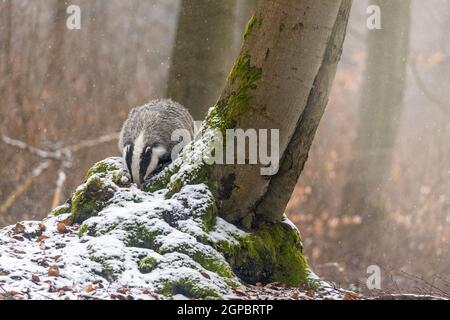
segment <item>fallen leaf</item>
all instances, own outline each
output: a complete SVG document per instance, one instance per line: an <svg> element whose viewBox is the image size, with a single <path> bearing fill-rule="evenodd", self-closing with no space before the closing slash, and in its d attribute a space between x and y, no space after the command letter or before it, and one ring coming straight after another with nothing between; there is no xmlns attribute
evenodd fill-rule
<svg viewBox="0 0 450 320"><path fill-rule="evenodd" d="M238 288L235 288L234 291L237 295L243 296L247 296L246 297L250 295L246 294L248 293Z"/></svg>
<svg viewBox="0 0 450 320"><path fill-rule="evenodd" d="M35 275L32 275L32 281L35 282L40 282L40 280L39 276Z"/></svg>
<svg viewBox="0 0 450 320"><path fill-rule="evenodd" d="M14 233L16 234L20 233L24 233L25 229L25 226L24 225L20 223L16 223L15 227L14 228Z"/></svg>
<svg viewBox="0 0 450 320"><path fill-rule="evenodd" d="M54 266L50 266L50 268L48 270L48 275L51 276L58 277L60 275L60 271L58 266L56 265L52 265Z"/></svg>
<svg viewBox="0 0 450 320"><path fill-rule="evenodd" d="M307 290L305 294L309 297L314 297L315 293L315 291L311 290Z"/></svg>
<svg viewBox="0 0 450 320"><path fill-rule="evenodd" d="M45 231L46 229L46 228L45 224L41 223L39 223L38 226L41 231Z"/></svg>
<svg viewBox="0 0 450 320"><path fill-rule="evenodd" d="M38 237L37 236L36 242L41 242L48 238L47 236L42 235Z"/></svg>
<svg viewBox="0 0 450 320"><path fill-rule="evenodd" d="M60 233L67 233L68 231L66 227L66 224L62 222L58 222L57 225L57 231Z"/></svg>
<svg viewBox="0 0 450 320"><path fill-rule="evenodd" d="M87 284L83 287L83 291L88 292L88 293L93 291L95 290L92 284Z"/></svg>
<svg viewBox="0 0 450 320"><path fill-rule="evenodd" d="M60 222L68 226L72 226L73 223L70 218L66 218L68 219L65 219L61 221Z"/></svg>

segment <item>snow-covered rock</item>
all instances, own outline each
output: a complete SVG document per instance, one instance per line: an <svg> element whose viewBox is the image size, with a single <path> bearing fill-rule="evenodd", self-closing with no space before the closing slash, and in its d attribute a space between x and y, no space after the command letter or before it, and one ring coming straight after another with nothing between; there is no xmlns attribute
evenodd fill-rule
<svg viewBox="0 0 450 320"><path fill-rule="evenodd" d="M151 192L142 191L129 182L129 176L120 158L110 158L96 164L88 173L85 180L66 204L56 209L43 222L25 221L0 230L0 290L18 298L43 299L109 298L157 299L184 296L190 298L220 298L232 295L234 289L244 286L244 282L263 282L281 281L290 284L299 284L311 275L301 252L301 242L297 229L286 221L269 227L264 227L252 234L246 233L218 216L214 198L207 184L203 183L194 184L184 178L198 168L192 164L182 165L174 163L178 171L167 182L167 188L157 188ZM168 172L159 175L160 181ZM184 179L182 184L176 179Z"/></svg>

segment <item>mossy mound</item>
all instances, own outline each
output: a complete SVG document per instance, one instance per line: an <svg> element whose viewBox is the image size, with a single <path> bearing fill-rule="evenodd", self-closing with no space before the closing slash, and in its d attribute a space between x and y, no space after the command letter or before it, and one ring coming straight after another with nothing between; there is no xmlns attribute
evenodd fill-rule
<svg viewBox="0 0 450 320"><path fill-rule="evenodd" d="M150 192L143 191L130 184L128 175L120 158L111 158L96 164L88 173L84 184L79 187L67 203L57 208L43 222L24 222L22 227L18 229L13 226L0 230L0 272L8 275L3 277L3 286L9 291L21 291L31 289L31 298L43 298L56 299L62 296L72 299L94 296L103 299L126 298L125 292L138 299L184 297L198 299L214 299L225 298L233 294L233 289L245 287L246 283L260 283L281 282L294 286L311 283L311 274L303 257L300 237L296 228L286 220L276 225L266 225L252 233L245 232L218 216L215 200L207 183L192 184L191 178L203 167L190 163L167 169L173 171L166 188ZM170 181L182 181L175 193L170 187ZM50 283L54 291L47 291Z"/></svg>
<svg viewBox="0 0 450 320"><path fill-rule="evenodd" d="M167 187L150 193L129 185L128 176L120 159L109 159L95 165L87 174L86 181L75 193L72 198L70 219L81 224L79 233L82 238L112 239L125 249L138 248L147 250L151 253L141 257L136 262L136 268L139 273L140 281L149 285L158 293L165 295L181 294L193 298L219 298L230 293L232 288L251 283L281 282L294 286L302 284L310 284L308 264L303 257L301 239L297 229L286 220L276 225L265 225L253 233L244 232L217 216L217 207L209 186L204 183L192 184L193 171L198 173L202 167L190 163L187 168L176 162L152 181L147 187L165 183ZM99 273L110 281L117 281L126 270L126 261L122 260L123 255L102 256L103 250L96 251L94 246L89 246L90 258L95 262L99 263L102 269ZM181 181L175 191L173 187L174 181ZM175 263L168 267L167 259ZM166 178L167 172L171 172L171 178Z"/></svg>

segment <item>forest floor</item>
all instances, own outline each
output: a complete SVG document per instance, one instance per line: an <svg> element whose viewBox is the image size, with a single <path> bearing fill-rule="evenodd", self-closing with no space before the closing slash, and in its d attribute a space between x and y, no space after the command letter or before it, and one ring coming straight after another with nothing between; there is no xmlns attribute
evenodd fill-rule
<svg viewBox="0 0 450 320"><path fill-rule="evenodd" d="M46 239L62 237L66 242L60 242L60 247L78 238L80 225L58 225L58 228L50 229L48 224L34 224L23 222L10 227L8 232L3 232L1 240L3 256L3 265L15 265L8 270L0 268L0 300L31 300L35 299L62 300L131 300L142 299L151 300L174 299L188 299L188 297L177 294L172 297L167 297L156 293L150 289L125 286L112 288L105 281L87 281L81 287L73 283L77 277L69 279L65 273L69 266L62 263L63 257L54 250L53 245L46 244ZM234 289L229 295L225 295L223 299L238 300L356 300L363 299L362 295L327 285L316 291L289 287L280 283L272 283L263 285L259 283L255 285L247 285ZM74 264L79 265L75 260Z"/></svg>
<svg viewBox="0 0 450 320"><path fill-rule="evenodd" d="M34 299L63 300L134 300L141 299L152 300L175 299L190 299L177 293L172 297L167 297L156 293L150 289L125 286L113 288L103 281L87 281L81 286L74 285L73 281L64 276L64 270L70 267L60 263L63 257L51 248L45 245L45 240L49 237L57 237L61 236L68 241L78 238L79 225L65 226L49 230L48 226L45 235L40 232L39 228L46 228L42 223L31 229L26 224L18 223L10 228L10 232L5 232L0 242L4 253L8 252L9 256L5 255L2 259L14 259L15 266L8 271L0 269L0 300L30 300ZM232 293L224 296L224 299L235 300L359 300L382 299L396 300L445 299L441 297L429 295L398 294L378 292L371 296L365 295L342 289L329 283L324 282L319 290L308 290L301 287L295 288L278 283L247 285L234 289ZM33 255L30 260L24 258L29 254ZM27 252L27 248L32 248L32 252ZM25 244L21 248L19 243ZM3 261L5 265L9 261Z"/></svg>

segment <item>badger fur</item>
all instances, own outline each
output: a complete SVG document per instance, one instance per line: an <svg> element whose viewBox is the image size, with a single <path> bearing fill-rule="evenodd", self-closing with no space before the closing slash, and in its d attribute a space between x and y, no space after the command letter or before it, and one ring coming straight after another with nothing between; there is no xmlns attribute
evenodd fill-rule
<svg viewBox="0 0 450 320"><path fill-rule="evenodd" d="M133 181L140 187L151 173L159 169L172 160L172 149L180 143L186 144L193 138L194 132L194 125L193 118L183 106L173 101L164 99L165 100L154 100L145 105L132 109L121 130L119 141L119 149L122 154ZM186 133L181 140L172 141L172 133L176 130L181 130Z"/></svg>

